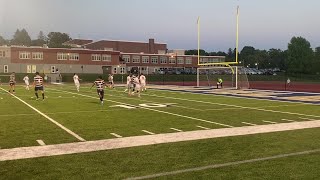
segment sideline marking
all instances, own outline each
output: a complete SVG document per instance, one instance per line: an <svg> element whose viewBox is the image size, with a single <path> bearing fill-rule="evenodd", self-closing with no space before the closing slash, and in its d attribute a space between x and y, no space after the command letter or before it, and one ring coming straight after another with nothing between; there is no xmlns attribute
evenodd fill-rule
<svg viewBox="0 0 320 180"><path fill-rule="evenodd" d="M125 103L112 100L108 99L105 101L108 101L116 103L130 106L135 107L139 107L143 109L147 109L148 110L162 113L176 116L186 118L195 120L205 122L222 126L232 128L230 127L235 127L233 126L224 124L211 121L197 118L192 117L168 112L155 109L144 107L134 105ZM72 94L73 94L85 97L89 97L95 99L99 99L99 98L86 95L77 93L72 93L74 92L65 91L51 88L49 89L63 92L67 93Z"/></svg>
<svg viewBox="0 0 320 180"><path fill-rule="evenodd" d="M207 130L211 129L206 127L201 126L197 126L197 127Z"/></svg>
<svg viewBox="0 0 320 180"><path fill-rule="evenodd" d="M193 168L185 169L174 171L160 173L143 176L138 177L134 177L125 179L126 180L138 180L145 179L154 178L172 175L175 175L183 173L198 171L202 171L203 170L220 168L225 167L237 165L262 161L277 159L288 157L311 154L320 152L320 149L316 149L312 150L306 151L292 153L282 154L267 157L251 159L239 161L235 161L221 164L216 164L205 166Z"/></svg>
<svg viewBox="0 0 320 180"><path fill-rule="evenodd" d="M122 138L122 136L115 133L109 133L112 135L118 138Z"/></svg>
<svg viewBox="0 0 320 180"><path fill-rule="evenodd" d="M242 123L247 125L256 126L257 124L250 123L246 122L242 122Z"/></svg>
<svg viewBox="0 0 320 180"><path fill-rule="evenodd" d="M182 130L174 128L169 128L172 130L180 132L184 132Z"/></svg>
<svg viewBox="0 0 320 180"><path fill-rule="evenodd" d="M35 140L37 141L39 145L44 146L46 145L43 140Z"/></svg>
<svg viewBox="0 0 320 180"><path fill-rule="evenodd" d="M270 121L264 120L262 121L266 123L277 124L277 122Z"/></svg>
<svg viewBox="0 0 320 180"><path fill-rule="evenodd" d="M151 135L154 135L155 133L145 130L141 130L144 132Z"/></svg>
<svg viewBox="0 0 320 180"><path fill-rule="evenodd" d="M5 161L22 159L52 156L99 151L107 150L142 146L177 142L198 140L237 136L259 134L263 133L278 132L289 131L303 129L320 128L320 120L316 121L306 121L287 123L272 124L252 126L247 126L231 128L226 128L207 130L206 131L202 130L183 132L170 133L164 134L148 135L128 137L110 139L91 141L60 144L41 146L25 147L9 149L0 149L0 161Z"/></svg>
<svg viewBox="0 0 320 180"><path fill-rule="evenodd" d="M21 99L13 94L9 93L9 94L17 99L21 102L23 103L41 115L50 121L55 124L59 127L64 130L68 133L75 137L77 139L81 141L87 141L72 131L62 125L48 116L32 106ZM3 91L7 91L6 90L0 87Z"/></svg>

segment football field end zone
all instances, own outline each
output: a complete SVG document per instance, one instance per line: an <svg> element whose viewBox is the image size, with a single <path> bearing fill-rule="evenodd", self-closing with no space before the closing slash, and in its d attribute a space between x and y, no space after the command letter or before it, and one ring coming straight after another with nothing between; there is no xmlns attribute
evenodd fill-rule
<svg viewBox="0 0 320 180"><path fill-rule="evenodd" d="M80 141L87 141L69 129L65 127L61 124L51 118L37 109L26 102L13 94L10 93L11 97L12 96L30 108L38 113L42 116L46 118L48 120L53 123L57 126L61 128L62 130L66 131L66 132L74 137ZM6 92L6 90L1 87L0 88L0 89Z"/></svg>
<svg viewBox="0 0 320 180"><path fill-rule="evenodd" d="M0 161L5 161L23 159L43 157L81 153L107 150L142 146L187 141L199 140L216 138L223 137L237 136L258 134L265 133L286 131L303 129L316 128L320 128L320 120L315 121L308 121L276 124L266 125L248 126L232 128L227 128L208 130L193 131L172 133L164 134L148 135L128 137L112 139L92 141L70 143L51 145L16 148L10 149L0 149Z"/></svg>

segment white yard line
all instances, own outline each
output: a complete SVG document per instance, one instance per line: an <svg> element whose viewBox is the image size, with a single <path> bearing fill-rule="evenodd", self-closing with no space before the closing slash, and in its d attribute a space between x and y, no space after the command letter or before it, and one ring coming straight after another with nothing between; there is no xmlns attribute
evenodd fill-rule
<svg viewBox="0 0 320 180"><path fill-rule="evenodd" d="M148 179L152 179L167 176L180 174L184 173L201 171L210 169L214 169L219 168L233 166L243 164L252 163L257 162L270 160L283 158L290 157L305 155L311 154L318 153L320 152L320 149L315 149L313 150L305 151L292 153L275 155L276 156L271 156L259 158L245 160L239 161L235 161L226 163L218 164L214 164L206 166L199 167L186 169L181 169L181 170L165 172L143 176L128 178L124 180L135 180ZM170 177L168 177L164 179L170 179Z"/></svg>
<svg viewBox="0 0 320 180"><path fill-rule="evenodd" d="M141 146L177 142L199 140L215 138L236 136L257 134L274 132L278 132L312 128L320 128L320 120L316 121L305 121L288 123L270 124L265 125L249 126L230 128L226 128L207 130L203 130L173 133L150 135L108 139L104 140L80 142L61 144L41 146L26 147L9 149L0 149L0 161L4 161L22 159L41 157L70 154L107 150Z"/></svg>
<svg viewBox="0 0 320 180"><path fill-rule="evenodd" d="M44 146L46 145L43 140L35 140L37 141L39 145Z"/></svg>
<svg viewBox="0 0 320 180"><path fill-rule="evenodd" d="M202 129L209 130L210 128L205 127L201 126L196 126Z"/></svg>
<svg viewBox="0 0 320 180"><path fill-rule="evenodd" d="M106 101L108 101L116 103L130 106L134 107L138 107L142 109L146 109L152 111L158 112L171 115L185 118L200 121L205 122L222 126L227 127L235 127L233 126L224 124L211 121L198 118L182 115L174 113L172 113L155 109L139 106L134 105L117 101L106 99ZM59 91L71 94L73 94L85 97L89 97L95 99L99 99L99 98L86 95L82 94L76 93L65 91L54 89L50 88L53 90Z"/></svg>
<svg viewBox="0 0 320 180"><path fill-rule="evenodd" d="M81 141L85 141L85 139L84 139L69 129L65 127L56 121L40 111L34 107L24 101L18 97L13 94L9 94L14 97L21 102L26 105L30 108L38 113L56 125L68 133L73 136L77 139ZM6 90L0 87L3 91L7 91Z"/></svg>
<svg viewBox="0 0 320 180"><path fill-rule="evenodd" d="M256 126L257 124L250 123L246 122L242 122L242 123L247 125Z"/></svg>
<svg viewBox="0 0 320 180"><path fill-rule="evenodd" d="M141 130L144 132L151 135L154 135L155 133L145 130Z"/></svg>
<svg viewBox="0 0 320 180"><path fill-rule="evenodd" d="M297 113L283 111L271 110L259 108L250 107L235 105L219 103L215 103L211 102L203 101L188 99L180 98L165 96L151 95L147 95L149 96L159 97L163 98L174 99L178 100L194 102L208 104L217 105L233 107L244 109L248 109L260 111L269 112L279 113L286 114L295 115L311 117L316 117L320 118L320 116L314 115L312 115ZM144 94L146 95L148 94Z"/></svg>
<svg viewBox="0 0 320 180"><path fill-rule="evenodd" d="M313 119L300 117L298 118L311 121L317 120L319 119Z"/></svg>
<svg viewBox="0 0 320 180"><path fill-rule="evenodd" d="M292 122L297 122L295 120L285 119L280 119L283 121Z"/></svg>
<svg viewBox="0 0 320 180"><path fill-rule="evenodd" d="M270 121L264 120L262 121L266 123L277 124L277 122Z"/></svg>
<svg viewBox="0 0 320 180"><path fill-rule="evenodd" d="M174 128L169 128L172 130L179 132L184 132L182 130Z"/></svg>
<svg viewBox="0 0 320 180"><path fill-rule="evenodd" d="M109 133L112 135L118 138L122 138L122 136L118 134L114 133Z"/></svg>

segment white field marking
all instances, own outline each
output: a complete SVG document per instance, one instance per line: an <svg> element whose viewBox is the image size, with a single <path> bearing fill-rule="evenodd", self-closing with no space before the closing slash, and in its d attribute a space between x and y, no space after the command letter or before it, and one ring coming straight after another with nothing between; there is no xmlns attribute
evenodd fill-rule
<svg viewBox="0 0 320 180"><path fill-rule="evenodd" d="M32 158L53 156L88 152L103 151L107 150L142 146L159 144L181 142L216 138L258 134L265 133L288 131L303 129L320 128L320 120L316 121L304 121L288 123L271 124L252 126L247 126L231 128L226 128L207 130L203 130L171 133L139 136L109 139L93 141L79 142L60 144L41 146L26 147L9 149L0 149L0 161L14 160Z"/></svg>
<svg viewBox="0 0 320 180"><path fill-rule="evenodd" d="M285 119L280 119L283 121L292 122L297 122L295 120Z"/></svg>
<svg viewBox="0 0 320 180"><path fill-rule="evenodd" d="M179 132L184 132L182 130L174 128L169 128L172 130Z"/></svg>
<svg viewBox="0 0 320 180"><path fill-rule="evenodd" d="M44 146L46 145L43 140L35 140L37 141L39 145Z"/></svg>
<svg viewBox="0 0 320 180"><path fill-rule="evenodd" d="M301 119L313 121L316 121L318 119L312 119L308 118L298 117Z"/></svg>
<svg viewBox="0 0 320 180"><path fill-rule="evenodd" d="M277 122L270 121L264 120L262 121L266 123L277 124Z"/></svg>
<svg viewBox="0 0 320 180"><path fill-rule="evenodd" d="M165 172L143 176L127 178L124 180L135 180L148 179L152 179L167 176L180 174L184 173L201 171L210 169L214 169L219 168L232 166L244 164L253 163L263 161L278 159L282 158L298 156L311 154L318 153L320 152L320 149L313 149L315 150L304 151L292 153L284 154L280 154L272 156L265 157L238 161L229 162L220 164L214 164L206 166L198 167L194 168L184 169L173 171ZM165 179L170 179L170 176Z"/></svg>
<svg viewBox="0 0 320 180"><path fill-rule="evenodd" d="M216 105L227 106L231 107L235 107L243 109L248 109L260 111L269 112L280 113L284 114L297 115L302 116L315 117L319 117L320 119L320 116L314 115L312 115L297 113L283 111L271 110L259 108L250 107L235 105L228 104L216 103L204 101L195 100L189 99L178 98L166 96L164 96L150 95L144 94L148 96L153 96L158 97L172 99L180 100L194 102L202 103Z"/></svg>
<svg viewBox="0 0 320 180"><path fill-rule="evenodd" d="M210 128L205 127L201 126L196 126L202 129L209 130Z"/></svg>
<svg viewBox="0 0 320 180"><path fill-rule="evenodd" d="M64 130L68 133L73 136L77 139L81 141L85 141L85 139L84 139L72 131L62 125L48 116L32 106L21 99L13 94L9 94L19 100L21 102L29 107L47 119L59 127ZM7 91L6 90L0 87L3 91Z"/></svg>
<svg viewBox="0 0 320 180"><path fill-rule="evenodd" d="M141 130L144 132L148 134L154 135L155 133L145 130Z"/></svg>
<svg viewBox="0 0 320 180"><path fill-rule="evenodd" d="M121 138L122 136L115 133L109 133L112 135L118 138Z"/></svg>
<svg viewBox="0 0 320 180"><path fill-rule="evenodd" d="M110 100L107 99L106 101L108 101L112 102L126 105L130 106L137 107L144 109L146 109L152 111L158 112L171 115L185 118L200 121L205 122L222 126L227 127L235 127L233 126L224 124L215 122L193 117L182 115L174 113L172 113L155 109L144 107L133 105L121 102ZM61 91L67 93L73 94L81 96L88 97L95 99L99 99L100 98L90 96L77 93L76 93L65 91L54 89L53 90Z"/></svg>
<svg viewBox="0 0 320 180"><path fill-rule="evenodd" d="M255 126L258 124L256 124L246 122L242 122L243 124Z"/></svg>

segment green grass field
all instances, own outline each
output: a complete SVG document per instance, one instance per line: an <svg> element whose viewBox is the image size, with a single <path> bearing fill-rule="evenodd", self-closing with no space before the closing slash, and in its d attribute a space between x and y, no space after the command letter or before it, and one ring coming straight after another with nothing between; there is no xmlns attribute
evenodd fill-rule
<svg viewBox="0 0 320 180"><path fill-rule="evenodd" d="M314 150L320 148L320 132L318 128L218 138L152 145L75 154L6 161L0 161L0 179L123 179L170 172L175 173L160 175L154 179L317 179L320 175L320 153L318 152L240 164L230 165L217 168L201 168L212 165L229 163L299 152ZM47 99L36 101L32 90L28 91L21 86L17 86L15 95L22 100L87 141L91 141L117 138L112 133L125 137L140 136L147 136L146 130L155 134L176 133L178 129L185 132L202 130L203 128L214 129L250 126L248 124L262 125L274 123L291 123L284 120L303 121L310 119L320 119L319 105L238 98L222 96L197 94L151 89L141 94L141 98L130 96L123 92L124 88L106 89L104 106L100 105L98 97L94 89L90 89L90 84L82 85L79 94L71 83L66 85L51 85L46 88L45 94ZM47 145L70 143L80 141L78 139L3 90L0 90L0 156L2 149L9 149L23 147L40 146L37 140L41 140ZM181 173L174 171L199 168ZM130 110L118 105L131 106ZM0 88L7 90L7 86L2 85Z"/></svg>

